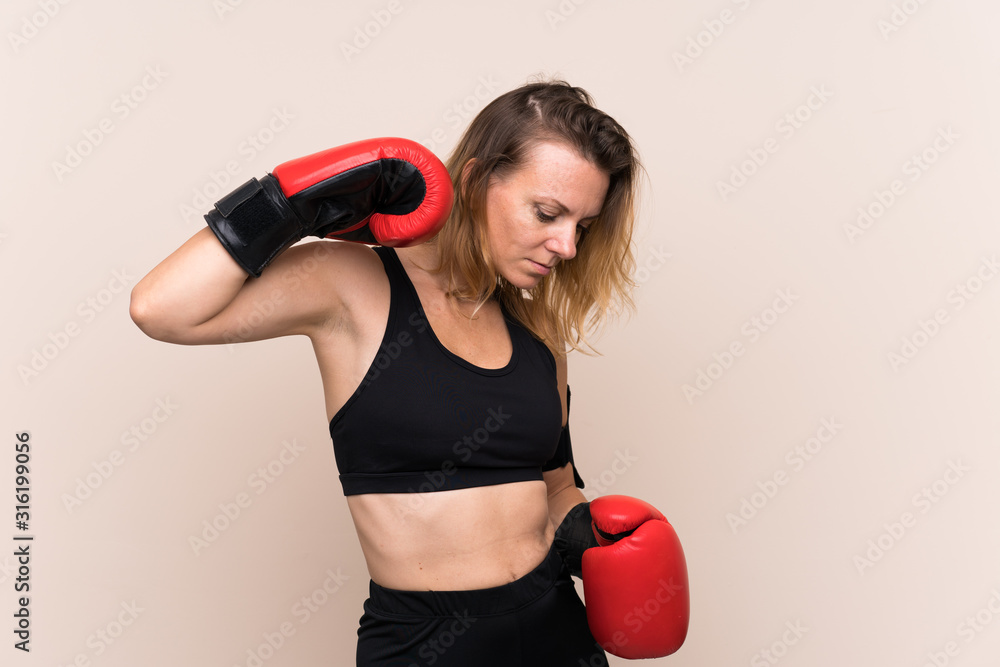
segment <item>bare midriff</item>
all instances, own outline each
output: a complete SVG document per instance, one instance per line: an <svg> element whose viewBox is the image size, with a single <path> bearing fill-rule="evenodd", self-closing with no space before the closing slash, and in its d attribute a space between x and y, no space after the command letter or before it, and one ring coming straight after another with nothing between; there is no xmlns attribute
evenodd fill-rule
<svg viewBox="0 0 1000 667"><path fill-rule="evenodd" d="M470 590L500 586L524 576L544 560L555 533L548 516L545 483L540 480L426 493L365 494L348 496L347 500L372 581L384 587L399 590Z"/></svg>

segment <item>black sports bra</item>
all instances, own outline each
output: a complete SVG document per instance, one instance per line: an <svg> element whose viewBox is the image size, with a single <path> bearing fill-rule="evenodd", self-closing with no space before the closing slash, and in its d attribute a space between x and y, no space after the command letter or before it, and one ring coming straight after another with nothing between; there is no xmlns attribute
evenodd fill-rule
<svg viewBox="0 0 1000 667"><path fill-rule="evenodd" d="M542 479L542 471L560 467L573 460L568 428L561 427L561 410L554 359L547 347L504 313L513 349L509 362L502 368L488 369L475 366L444 348L430 327L413 285L392 247L375 247L390 281L390 309L385 331L378 351L360 385L329 423L343 494L429 492ZM576 473L576 485L583 489L583 481Z"/></svg>

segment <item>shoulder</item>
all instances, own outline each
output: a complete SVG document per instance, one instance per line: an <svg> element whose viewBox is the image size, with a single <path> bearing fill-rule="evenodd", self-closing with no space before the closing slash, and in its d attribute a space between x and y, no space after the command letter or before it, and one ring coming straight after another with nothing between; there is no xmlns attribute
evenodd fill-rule
<svg viewBox="0 0 1000 667"><path fill-rule="evenodd" d="M354 273L372 271L383 273L382 263L374 248L363 244L339 240L321 239L321 240L298 245L292 249L310 253L318 260L326 263L328 269Z"/></svg>
<svg viewBox="0 0 1000 667"><path fill-rule="evenodd" d="M568 422L568 371L566 358L566 354L556 355L556 375L558 388L563 411L563 426Z"/></svg>
<svg viewBox="0 0 1000 667"><path fill-rule="evenodd" d="M338 314L339 327L347 323L343 320L363 316L365 310L383 301L388 302L389 288L385 270L381 260L373 248L369 246L345 241L323 239L299 244L289 249L279 259L292 262L284 281L287 285L299 291L309 291L328 302Z"/></svg>
<svg viewBox="0 0 1000 667"><path fill-rule="evenodd" d="M361 244L338 240L320 239L299 243L285 251L274 263L288 263L293 265L292 272L298 275L302 281L324 280L339 274L345 276L362 273L383 272L381 261L371 247Z"/></svg>
<svg viewBox="0 0 1000 667"><path fill-rule="evenodd" d="M565 374L566 354L567 346L554 323L543 318L539 318L537 325L543 341L549 352L555 361L557 371L565 379Z"/></svg>
<svg viewBox="0 0 1000 667"><path fill-rule="evenodd" d="M381 260L372 248L366 245L343 241L325 239L299 244L284 253L295 264L292 273L304 284L323 288L346 301L361 288L385 277L385 272Z"/></svg>

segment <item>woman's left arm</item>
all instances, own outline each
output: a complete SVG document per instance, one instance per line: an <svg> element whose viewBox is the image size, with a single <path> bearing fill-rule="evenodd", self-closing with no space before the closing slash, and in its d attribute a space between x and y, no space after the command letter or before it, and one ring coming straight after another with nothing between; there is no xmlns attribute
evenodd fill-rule
<svg viewBox="0 0 1000 667"><path fill-rule="evenodd" d="M554 528L558 528L570 509L587 500L576 484L573 463L569 462L562 467L543 472L543 478L546 484L549 516ZM562 409L562 424L566 426L568 419L568 396L567 391L568 377L566 359L566 355L561 355L556 358L557 381Z"/></svg>
<svg viewBox="0 0 1000 667"><path fill-rule="evenodd" d="M565 467L543 472L543 478L547 484L548 502L548 510L550 519L554 528L558 528L569 511L578 504L587 502L586 496L576 486L574 481L573 464L568 462Z"/></svg>
<svg viewBox="0 0 1000 667"><path fill-rule="evenodd" d="M673 528L656 508L641 500L622 495L602 496L590 503L578 489L567 439L567 464L543 473L547 488L549 518L556 530L553 546L559 552L571 574L582 579L586 598L588 624L594 637L609 653L630 659L653 658L672 654L683 644L688 630L690 607L686 563L681 545ZM569 400L565 356L556 359L557 378L563 411L563 424L567 423ZM657 612L637 628L622 621L629 618L633 609L645 608L651 601L657 604ZM585 553L587 574L583 573Z"/></svg>

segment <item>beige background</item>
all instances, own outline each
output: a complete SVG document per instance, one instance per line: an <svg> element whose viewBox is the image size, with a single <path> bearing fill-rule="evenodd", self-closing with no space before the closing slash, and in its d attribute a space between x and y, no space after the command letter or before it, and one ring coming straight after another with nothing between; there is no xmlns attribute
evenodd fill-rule
<svg viewBox="0 0 1000 667"><path fill-rule="evenodd" d="M315 364L305 338L290 338L230 347L185 348L148 340L128 319L128 287L203 225L204 201L285 160L358 139L396 134L424 141L444 158L472 114L490 99L538 73L558 75L586 89L635 136L650 175L636 245L640 267L637 317L612 326L599 343L603 358L570 357L574 444L589 496L624 492L662 508L680 533L689 561L693 605L690 637L678 655L649 665L864 665L995 664L1000 652L1000 534L997 529L1000 281L994 275L998 249L1000 7L986 0L902 1L526 2L163 2L16 0L4 3L0 272L3 282L2 481L0 583L4 665L250 665L266 634L293 629L263 665L351 665L368 578L337 477ZM30 430L33 447L32 654L13 651L13 433ZM224 530L196 551L190 542L241 495L250 500ZM879 198L891 204L867 228L848 233L861 207L879 213ZM718 189L735 171L753 173L724 198ZM684 395L701 371L715 377L700 395ZM374 36L354 54L343 50L367 28ZM299 600L312 595L324 602L305 618ZM900 365L905 339L920 347ZM279 461L284 442L302 450ZM280 471L265 486L256 470ZM69 147L88 154L67 165Z"/></svg>

